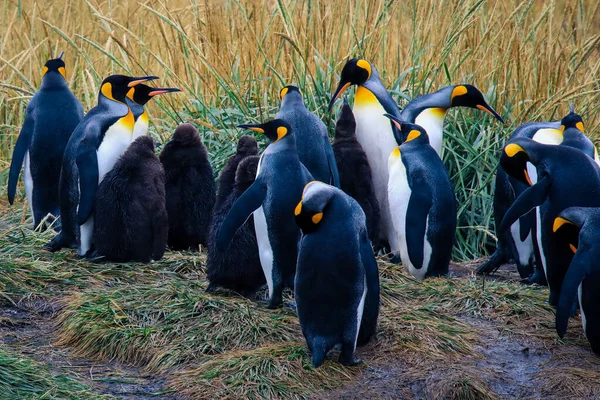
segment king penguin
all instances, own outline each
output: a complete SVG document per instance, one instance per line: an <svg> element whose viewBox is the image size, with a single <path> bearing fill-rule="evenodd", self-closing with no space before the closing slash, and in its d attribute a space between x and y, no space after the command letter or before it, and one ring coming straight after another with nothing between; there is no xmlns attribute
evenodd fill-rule
<svg viewBox="0 0 600 400"><path fill-rule="evenodd" d="M403 266L411 275L420 280L428 276L441 276L447 274L455 237L457 215L455 195L449 175L443 163L429 142L430 138L424 128L418 125L402 122L393 116L386 114L397 126L398 132L396 139L399 146L389 155L389 179L388 190L389 202L396 234L400 243L400 254Z"/></svg>
<svg viewBox="0 0 600 400"><path fill-rule="evenodd" d="M456 107L466 107L475 108L488 113L504 124L504 121L502 118L486 101L481 91L472 85L456 85L445 87L433 93L422 95L414 99L405 107L400 115L400 120L421 126L428 133L430 144L440 157L441 156L443 137L443 127L446 114L449 108Z"/></svg>
<svg viewBox="0 0 600 400"><path fill-rule="evenodd" d="M322 365L327 353L336 345L341 344L340 362L345 365L353 365L359 362L354 356L355 346L366 344L376 331L380 300L378 267L369 241L364 213L357 202L341 190L314 180L304 188L301 200L294 211L296 222L303 232L298 255L298 262L295 280L295 297L300 325L313 356L313 367Z"/></svg>
<svg viewBox="0 0 600 400"><path fill-rule="evenodd" d="M504 263L514 260L518 271L524 283L536 283L542 285L547 284L539 256L539 252L536 248L535 232L536 216L534 210L518 220L506 231L495 230L498 238L497 248L488 261L481 265L476 272L480 274L489 274L494 272ZM597 159L597 152L594 146L584 134L584 126L581 116L575 113L573 104L571 104L570 111L561 121L547 122L529 122L518 127L511 135L507 141L507 145L519 138L529 138L539 143L551 145L557 145L561 144L579 149L591 157ZM498 164L494 196L494 217L498 228L505 214L515 200L529 185L508 175L502 166ZM537 179L535 168L529 163L527 167L529 178L534 184Z"/></svg>
<svg viewBox="0 0 600 400"><path fill-rule="evenodd" d="M76 127L67 144L64 154L59 187L62 231L45 246L52 252L67 246L71 247L77 242L79 256L85 256L91 249L93 238L93 215L95 196L98 185L131 143L135 121L132 113L126 102L127 93L138 84L158 78L154 76L134 77L119 75L111 75L102 82L98 99L98 105L90 110Z"/></svg>
<svg viewBox="0 0 600 400"><path fill-rule="evenodd" d="M64 151L72 132L83 117L83 108L80 102L73 94L67 85L65 64L61 53L57 58L47 61L42 70L42 83L40 88L34 95L27 106L25 120L13 152L10 168L8 186L8 199L11 206L14 201L18 177L21 167L24 161L24 177L26 194L31 211L35 229L48 214L58 217L60 212L59 207L59 182L61 165Z"/></svg>
<svg viewBox="0 0 600 400"><path fill-rule="evenodd" d="M283 120L290 125L294 133L298 155L300 160L316 180L340 187L338 168L329 138L326 127L322 120L306 108L301 91L295 86L288 85L280 91L281 103L280 109L275 118Z"/></svg>
<svg viewBox="0 0 600 400"><path fill-rule="evenodd" d="M388 171L387 159L397 145L393 132L394 127L390 120L383 115L387 113L399 118L400 114L398 106L384 86L375 67L364 59L355 58L348 61L343 68L338 86L332 96L329 106L330 110L341 94L352 85L357 85L354 101L353 110L356 123L356 137L365 152L372 171L372 180L381 213L380 243L383 245L388 242L393 252L397 252L399 245L396 241L387 197Z"/></svg>
<svg viewBox="0 0 600 400"><path fill-rule="evenodd" d="M222 224L217 237L217 248L221 251L226 251L237 230L253 212L255 229L261 264L269 288L269 309L281 305L284 286L293 288L300 233L294 219L294 210L301 197L304 186L313 179L304 165L300 162L296 148L296 141L292 127L283 120L276 119L262 124L245 124L238 127L255 131L265 135L271 142L261 156L257 170L256 180L241 196L234 204Z"/></svg>
<svg viewBox="0 0 600 400"><path fill-rule="evenodd" d="M149 122L147 112L144 107L148 102L156 96L168 93L180 92L181 90L177 88L154 88L143 84L139 84L134 87L128 92L126 102L133 114L135 122L132 140L133 141L138 137L143 136L147 134Z"/></svg>
<svg viewBox="0 0 600 400"><path fill-rule="evenodd" d="M530 186L518 196L506 213L499 227L500 231L508 229L517 219L535 209L535 239L539 255L539 259L550 289L549 304L556 306L565 274L573 255L567 243L561 242L552 232L554 220L562 210L571 206L594 207L600 206L600 169L593 159L578 149L567 146L547 145L525 138L518 138L505 146L500 162L507 174ZM536 170L537 181L532 183L527 163L531 163Z"/></svg>
<svg viewBox="0 0 600 400"><path fill-rule="evenodd" d="M596 261L600 258L600 250L598 233L600 229L600 209L591 207L571 207L561 212L554 221L553 228L555 235L562 235L564 241L568 244L574 255L563 282L556 313L556 328L559 335L562 339L566 332L574 303L578 300L584 332L595 354L600 355L600 293L600 269Z"/></svg>

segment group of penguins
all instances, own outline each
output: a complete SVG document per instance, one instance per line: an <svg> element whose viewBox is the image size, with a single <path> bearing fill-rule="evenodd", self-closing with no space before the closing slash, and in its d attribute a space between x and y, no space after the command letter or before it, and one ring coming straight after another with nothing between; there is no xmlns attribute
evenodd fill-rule
<svg viewBox="0 0 600 400"><path fill-rule="evenodd" d="M148 118L144 105L155 96L180 91L175 88L154 88L143 84L158 77L111 75L101 83L97 106L84 115L82 105L68 88L62 54L44 65L42 84L27 106L25 120L15 147L9 173L8 199L13 204L19 173L24 162L24 184L35 227L51 226L59 233L46 245L47 249L77 248L78 254L93 261L111 260L119 262L160 260L168 246L171 250L207 248L208 292L223 287L249 297L267 283L270 309L281 305L283 289L293 288L297 315L316 368L323 363L330 350L338 348L342 365L356 365L355 348L368 342L376 332L380 301L379 276L375 253L386 253L417 279L447 275L455 237L457 210L452 183L441 159L444 119L449 108L462 106L479 109L504 122L474 85L453 85L413 99L401 112L371 62L356 58L346 61L329 105L329 111L348 87L357 86L352 109L345 98L336 124L333 145L322 120L306 108L300 88L288 85L280 91L281 107L273 121L238 126L264 135L270 142L260 156L255 137L241 136L235 153L219 173L217 191L208 152L193 124L180 124L157 158L154 140L147 136ZM498 239L497 251L477 272L490 273L512 258L525 281L550 285L550 304L557 307L557 329L562 338L579 297L584 330L595 352L600 351L600 311L596 311L595 285L600 283L600 274L591 263L600 249L594 237L600 226L600 193L600 174L595 146L584 136L582 119L572 110L560 122L528 122L515 130L503 150L498 169L494 204Z"/></svg>

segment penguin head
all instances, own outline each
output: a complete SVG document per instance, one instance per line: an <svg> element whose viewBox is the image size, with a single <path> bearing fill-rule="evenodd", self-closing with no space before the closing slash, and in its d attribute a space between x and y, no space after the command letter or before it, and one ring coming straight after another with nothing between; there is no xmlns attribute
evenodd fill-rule
<svg viewBox="0 0 600 400"><path fill-rule="evenodd" d="M586 219L585 208L575 207L564 209L554 220L552 229L553 233L561 243L567 244L573 253L575 253L579 245L579 231Z"/></svg>
<svg viewBox="0 0 600 400"><path fill-rule="evenodd" d="M578 130L582 133L586 132L585 131L583 120L581 116L575 113L574 108L574 104L570 104L570 111L561 121L561 131L564 131L570 128L574 128Z"/></svg>
<svg viewBox="0 0 600 400"><path fill-rule="evenodd" d="M127 97L138 105L143 106L155 96L167 93L181 92L181 90L177 88L154 88L140 83L130 88L127 93Z"/></svg>
<svg viewBox="0 0 600 400"><path fill-rule="evenodd" d="M151 137L146 135L142 135L134 140L130 145L129 148L137 154L141 154L151 156L155 156L155 140Z"/></svg>
<svg viewBox="0 0 600 400"><path fill-rule="evenodd" d="M260 159L258 155L253 155L244 158L238 165L235 176L235 184L238 189L245 190L255 181L258 165L259 159Z"/></svg>
<svg viewBox="0 0 600 400"><path fill-rule="evenodd" d="M311 181L304 187L302 197L300 201L295 208L294 213L296 223L305 235L316 231L322 223L326 213L326 207L334 192L332 187L319 181Z"/></svg>
<svg viewBox="0 0 600 400"><path fill-rule="evenodd" d="M172 140L168 143L171 143L182 146L185 146L197 144L200 140L199 133L195 126L189 123L183 123L178 126L175 131Z"/></svg>
<svg viewBox="0 0 600 400"><path fill-rule="evenodd" d="M429 144L429 138L424 128L419 125L405 122L394 116L386 113L384 116L390 119L397 129L393 132L397 143L400 145L409 142L411 142L416 145Z"/></svg>
<svg viewBox="0 0 600 400"><path fill-rule="evenodd" d="M339 83L336 90L332 96L331 100L328 107L330 111L333 105L339 96L352 85L362 85L372 76L372 67L370 63L364 59L354 58L347 61L344 67L343 67Z"/></svg>
<svg viewBox="0 0 600 400"><path fill-rule="evenodd" d="M450 96L450 107L466 107L475 108L488 113L504 124L503 119L486 101L481 91L472 85L457 85L452 88Z"/></svg>
<svg viewBox="0 0 600 400"><path fill-rule="evenodd" d="M125 100L130 89L144 82L157 79L159 78L155 76L131 77L122 75L112 75L103 80L99 96L102 98L106 98L110 100L125 103Z"/></svg>
<svg viewBox="0 0 600 400"><path fill-rule="evenodd" d="M256 140L253 136L244 135L238 140L236 154L245 156L258 155L258 145Z"/></svg>
<svg viewBox="0 0 600 400"><path fill-rule="evenodd" d="M278 141L291 134L292 130L290 125L284 121L280 119L275 119L262 124L244 124L238 125L238 128L252 130L263 134L273 143Z"/></svg>
<svg viewBox="0 0 600 400"><path fill-rule="evenodd" d="M302 94L301 90L297 87L292 85L288 85L281 89L280 94L281 102L285 101L284 100L284 99L293 97L293 98L302 100Z"/></svg>
<svg viewBox="0 0 600 400"><path fill-rule="evenodd" d="M533 184L527 171L527 162L532 162L531 157L526 144L529 141L534 142L530 139L525 138L515 140L504 147L500 161L503 168L509 175L532 187Z"/></svg>
<svg viewBox="0 0 600 400"><path fill-rule="evenodd" d="M64 52L61 52L57 58L49 60L46 62L42 70L42 77L45 79L52 76L56 76L61 75L66 81L66 73L65 64L62 58Z"/></svg>
<svg viewBox="0 0 600 400"><path fill-rule="evenodd" d="M352 110L347 101L347 97L344 97L344 103L340 112L338 119L336 123L335 134L335 139L342 138L349 138L355 136L356 125L356 121Z"/></svg>

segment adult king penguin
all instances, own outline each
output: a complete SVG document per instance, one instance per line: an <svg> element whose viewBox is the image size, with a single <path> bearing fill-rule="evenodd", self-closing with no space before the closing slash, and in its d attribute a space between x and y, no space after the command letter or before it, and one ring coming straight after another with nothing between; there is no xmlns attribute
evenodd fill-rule
<svg viewBox="0 0 600 400"><path fill-rule="evenodd" d="M397 145L393 133L394 125L383 115L387 113L399 118L400 114L397 103L393 99L384 86L374 66L364 59L355 58L348 61L343 68L338 86L332 96L329 106L330 110L341 94L352 85L357 85L354 101L353 111L356 123L356 137L365 152L372 171L372 180L376 196L381 212L380 244L388 242L393 252L399 250L399 244L395 239L394 229L389 208L387 188L388 180L388 157Z"/></svg>
<svg viewBox="0 0 600 400"><path fill-rule="evenodd" d="M281 305L284 286L293 288L300 232L294 220L294 210L301 197L304 186L313 179L307 169L299 160L296 148L296 141L292 127L282 120L276 119L263 124L245 124L238 127L255 131L265 135L271 142L261 156L257 170L256 180L239 198L234 204L222 224L217 237L217 247L221 252L227 249L235 233L253 212L255 229L261 263L269 289L269 309Z"/></svg>
<svg viewBox="0 0 600 400"><path fill-rule="evenodd" d="M133 114L126 103L127 93L138 84L158 78L154 76L134 77L119 75L111 75L102 82L98 99L98 105L90 110L76 127L67 144L64 155L60 181L60 203L62 231L45 246L51 251L56 251L66 246L72 247L78 239L78 254L83 257L91 250L93 231L93 217L94 201L98 185L131 143L135 121Z"/></svg>
<svg viewBox="0 0 600 400"><path fill-rule="evenodd" d="M499 227L501 231L508 228L520 217L535 209L536 227L535 238L539 252L539 259L545 274L550 290L549 304L556 306L565 274L573 256L572 252L568 245L552 234L554 219L565 209L572 206L595 207L600 206L600 171L593 159L578 149L567 146L545 145L526 138L520 138L505 146L500 162L507 173L530 186L520 194L506 213ZM533 184L527 165L528 161L536 170L537 180Z"/></svg>
<svg viewBox="0 0 600 400"><path fill-rule="evenodd" d="M18 177L21 167L24 161L24 174L25 188L35 227L37 228L45 216L50 213L58 218L59 213L59 182L62 160L64 151L72 132L83 117L83 107L67 86L65 64L61 53L57 58L47 61L42 71L42 85L29 102L26 111L25 120L13 152L10 168L8 186L8 199L11 206L14 201Z"/></svg>
<svg viewBox="0 0 600 400"><path fill-rule="evenodd" d="M181 90L177 88L154 88L143 84L139 84L132 88L127 94L126 102L133 114L135 122L134 129L132 137L132 141L139 137L147 134L149 121L147 112L144 107L148 102L156 96L168 93L180 92Z"/></svg>
<svg viewBox="0 0 600 400"><path fill-rule="evenodd" d="M486 101L482 93L474 85L455 85L445 87L433 93L422 95L414 99L405 107L400 115L400 120L418 125L424 128L429 137L430 144L439 156L441 156L443 137L443 126L446 114L448 109L454 107L466 107L475 108L488 113L504 124L504 121L502 118Z"/></svg>
<svg viewBox="0 0 600 400"><path fill-rule="evenodd" d="M335 158L326 127L322 120L306 108L301 92L297 87L289 85L280 90L281 104L280 109L275 118L283 120L291 126L295 136L298 155L300 160L315 179L325 183L340 187L339 174Z"/></svg>
<svg viewBox="0 0 600 400"><path fill-rule="evenodd" d="M376 331L379 308L379 278L377 264L369 242L365 215L358 203L341 190L314 180L304 188L302 199L295 208L296 222L303 232L299 250L297 271L295 279L295 296L300 324L313 358L313 365L318 368L323 362L326 355L334 346L341 344L340 362L345 365L354 365L360 361L354 358L355 346L366 344Z"/></svg>
<svg viewBox="0 0 600 400"><path fill-rule="evenodd" d="M455 194L447 171L442 161L429 143L429 137L424 128L414 124L402 122L390 115L386 114L397 125L399 132L396 139L399 145L389 156L389 178L388 193L393 222L400 246L400 254L403 266L415 277L420 280L428 276L439 276L447 274L455 236L457 216Z"/></svg>

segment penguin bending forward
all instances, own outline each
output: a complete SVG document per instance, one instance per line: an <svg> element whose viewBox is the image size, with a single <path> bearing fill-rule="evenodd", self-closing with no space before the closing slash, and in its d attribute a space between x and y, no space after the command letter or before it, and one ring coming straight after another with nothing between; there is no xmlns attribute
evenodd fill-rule
<svg viewBox="0 0 600 400"><path fill-rule="evenodd" d="M102 82L97 105L88 112L74 130L67 144L64 154L60 179L60 208L62 231L45 246L51 251L57 251L64 247L73 247L78 239L78 254L83 257L92 249L93 239L93 220L94 202L98 185L131 143L135 120L132 113L126 103L127 93L138 84L158 78L154 76L134 77L119 75L111 75Z"/></svg>
<svg viewBox="0 0 600 400"><path fill-rule="evenodd" d="M165 203L164 170L155 153L154 140L148 136L139 136L119 159L112 170L104 178L97 189L94 231L95 250L90 257L101 257L105 260L119 262L128 262L132 261L145 262L161 260L167 243L168 223Z"/></svg>
<svg viewBox="0 0 600 400"><path fill-rule="evenodd" d="M313 178L298 158L294 133L290 125L282 120L276 119L265 123L253 125L247 124L238 126L264 134L271 141L262 155L258 166L256 180L234 204L223 222L217 237L217 248L221 251L226 251L234 235L252 213L254 213L254 222L261 264L269 289L269 309L281 305L284 286L293 288L300 232L294 221L294 210L301 197L303 188Z"/></svg>
<svg viewBox="0 0 600 400"><path fill-rule="evenodd" d="M295 211L296 222L303 232L298 257L297 273L295 279L295 297L300 325L313 357L313 366L318 367L323 363L327 353L337 345L341 345L340 362L345 365L354 365L361 361L354 357L355 346L366 344L376 331L379 308L379 278L377 264L368 237L364 212L356 201L341 190L314 180L304 187L302 199L297 205Z"/></svg>
<svg viewBox="0 0 600 400"><path fill-rule="evenodd" d="M83 117L83 107L67 86L65 64L60 53L58 58L47 61L42 71L42 85L27 105L25 120L13 151L8 182L8 199L11 206L14 201L19 173L24 161L24 177L25 189L34 224L35 229L49 213L58 218L60 213L59 204L59 181L63 155L68 141L73 131ZM57 222L55 228L61 228Z"/></svg>
<svg viewBox="0 0 600 400"><path fill-rule="evenodd" d="M556 313L556 326L557 332L562 339L565 335L572 312L573 303L578 300L584 332L595 354L600 355L600 310L597 306L600 302L600 269L596 261L600 258L600 247L598 241L598 233L600 229L600 208L571 207L561 212L554 221L553 228L555 235L561 235L566 243L575 254L568 269L563 282Z"/></svg>
<svg viewBox="0 0 600 400"><path fill-rule="evenodd" d="M404 267L416 278L421 280L428 276L440 276L447 275L455 238L457 215L455 194L447 171L442 161L429 143L429 137L424 129L418 125L402 122L391 114L386 114L398 127L397 142L401 145L389 155L389 177L388 192L391 216L400 246L400 254Z"/></svg>
<svg viewBox="0 0 600 400"><path fill-rule="evenodd" d="M215 186L213 172L209 159L208 151L202 142L196 128L187 122L177 127L171 140L164 145L159 157L164 168L167 211L169 220L168 247L173 250L198 250L198 245L207 245L215 197Z"/></svg>
<svg viewBox="0 0 600 400"><path fill-rule="evenodd" d="M227 251L220 251L216 245L217 235L225 218L236 201L255 180L259 159L258 155L250 155L242 159L237 166L233 187L227 198L220 204L215 206L208 244L208 252L206 264L207 277L209 284L207 291L212 291L218 287L223 287L234 291L246 297L253 295L266 281L260 262L257 243L253 216L250 216L238 230L232 238L231 245ZM247 136L242 138L251 138Z"/></svg>
<svg viewBox="0 0 600 400"><path fill-rule="evenodd" d="M326 127L322 120L306 108L300 89L290 85L285 87L280 91L281 103L280 109L275 118L280 119L289 124L294 132L298 156L300 160L315 179L338 187L340 186L338 169Z"/></svg>
<svg viewBox="0 0 600 400"><path fill-rule="evenodd" d="M567 146L545 145L526 138L520 138L513 141L505 147L500 161L505 171L511 176L529 185L514 202L506 213L499 227L501 231L510 227L516 220L530 211L535 209L537 223L535 237L539 251L539 256L550 290L549 304L556 306L567 269L574 256L569 245L552 233L554 221L560 212L569 207L600 207L600 170L594 160L580 150ZM536 183L532 182L530 170L526 164L530 162L535 169Z"/></svg>
<svg viewBox="0 0 600 400"><path fill-rule="evenodd" d="M365 213L368 233L373 247L376 251L381 250L380 239L380 209L375 193L370 165L361 145L357 140L355 134L356 124L353 113L345 97L344 103L336 124L333 149L340 176L340 188L357 201Z"/></svg>

